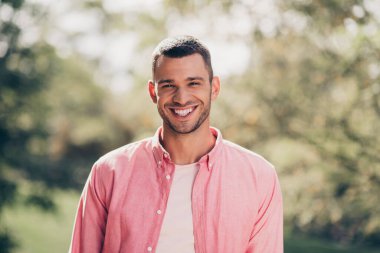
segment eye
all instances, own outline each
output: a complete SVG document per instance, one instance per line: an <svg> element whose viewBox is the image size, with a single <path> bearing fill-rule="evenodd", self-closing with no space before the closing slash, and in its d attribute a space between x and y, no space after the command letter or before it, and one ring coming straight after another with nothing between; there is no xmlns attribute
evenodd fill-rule
<svg viewBox="0 0 380 253"><path fill-rule="evenodd" d="M197 86L201 84L198 82L190 82L189 85L192 86Z"/></svg>
<svg viewBox="0 0 380 253"><path fill-rule="evenodd" d="M160 87L162 88L171 88L176 87L172 84L165 84Z"/></svg>

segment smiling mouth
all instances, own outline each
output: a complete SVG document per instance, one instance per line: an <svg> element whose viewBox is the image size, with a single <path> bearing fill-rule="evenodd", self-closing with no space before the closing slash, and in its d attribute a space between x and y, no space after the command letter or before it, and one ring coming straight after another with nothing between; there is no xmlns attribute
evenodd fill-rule
<svg viewBox="0 0 380 253"><path fill-rule="evenodd" d="M185 117L187 116L195 110L196 106L194 106L189 108L183 109L177 109L171 108L171 111L176 115L180 117Z"/></svg>

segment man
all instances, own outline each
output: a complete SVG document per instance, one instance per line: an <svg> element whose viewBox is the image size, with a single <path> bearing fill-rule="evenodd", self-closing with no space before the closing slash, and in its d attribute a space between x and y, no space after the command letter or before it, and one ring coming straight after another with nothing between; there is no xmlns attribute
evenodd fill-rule
<svg viewBox="0 0 380 253"><path fill-rule="evenodd" d="M146 252L249 253L283 253L282 208L282 199L278 179L274 168L260 156L237 145L223 139L219 130L210 127L209 115L212 101L217 98L220 87L219 78L213 75L209 51L200 41L190 36L183 36L164 40L158 45L153 54L153 80L148 82L148 90L151 98L164 122L153 137L127 145L111 152L98 160L93 167L81 197L75 223L70 251L75 253L100 252L112 253L121 252L134 253Z"/></svg>

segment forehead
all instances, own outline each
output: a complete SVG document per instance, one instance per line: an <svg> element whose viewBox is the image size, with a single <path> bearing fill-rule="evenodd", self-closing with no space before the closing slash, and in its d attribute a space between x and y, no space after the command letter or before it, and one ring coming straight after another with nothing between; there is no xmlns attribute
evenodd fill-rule
<svg viewBox="0 0 380 253"><path fill-rule="evenodd" d="M208 73L205 62L200 54L196 53L191 55L178 58L174 58L161 55L157 60L155 69L154 74L155 78L165 78L183 75L187 77L194 75L208 77Z"/></svg>

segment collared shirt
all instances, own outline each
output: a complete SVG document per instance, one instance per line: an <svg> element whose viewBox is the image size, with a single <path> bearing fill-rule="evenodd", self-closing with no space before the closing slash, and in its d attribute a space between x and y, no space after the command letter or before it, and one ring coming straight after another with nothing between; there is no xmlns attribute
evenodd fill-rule
<svg viewBox="0 0 380 253"><path fill-rule="evenodd" d="M70 251L74 253L94 253L98 252L113 253L119 252L128 253L155 252L166 208L175 166L166 150L159 144L160 128L153 137L121 147L100 158L94 165L81 197L76 217ZM212 133L217 137L214 148L198 161L199 170L194 182L192 193L192 206L195 252L200 253L283 253L283 215L281 191L277 175L272 165L259 155L223 139L219 130L211 128Z"/></svg>

